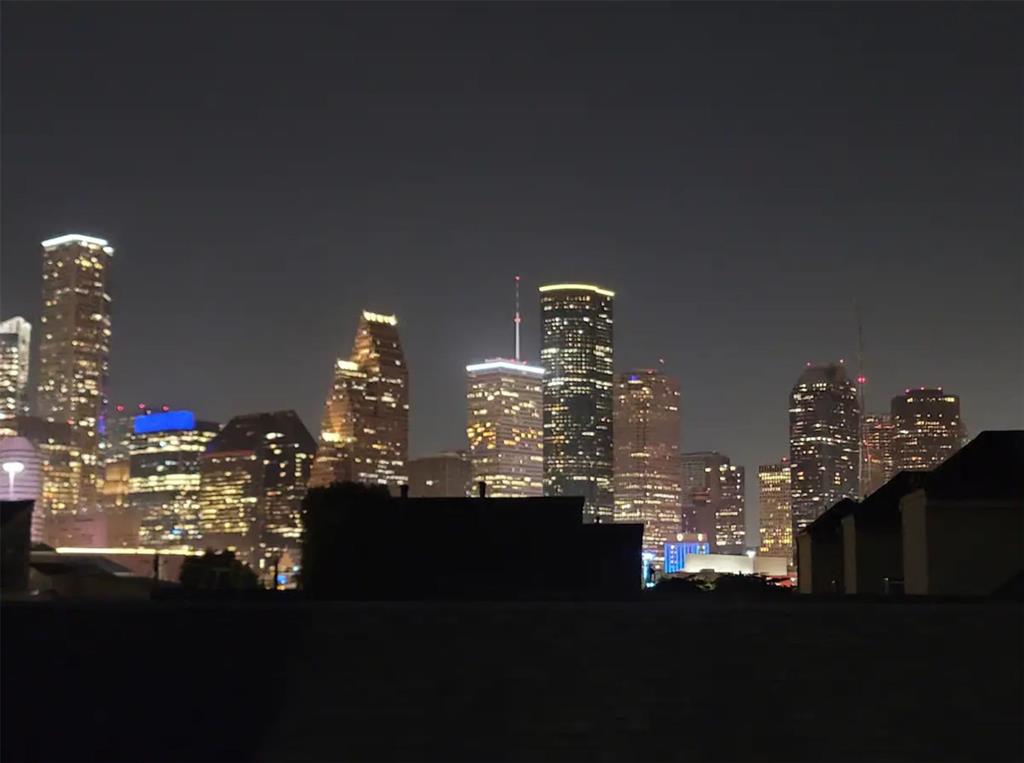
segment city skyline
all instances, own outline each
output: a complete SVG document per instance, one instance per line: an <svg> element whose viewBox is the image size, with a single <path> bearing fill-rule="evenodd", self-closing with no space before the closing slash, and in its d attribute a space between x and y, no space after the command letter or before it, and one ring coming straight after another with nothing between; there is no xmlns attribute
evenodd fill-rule
<svg viewBox="0 0 1024 763"><path fill-rule="evenodd" d="M325 372L354 332L358 310L375 304L402 317L404 346L417 379L411 388L410 457L458 448L464 426L464 365L511 344L507 284L514 273L523 274L523 357L539 357L536 285L571 280L600 283L617 292L616 371L664 362L681 384L684 450L720 450L749 470L787 455L785 397L803 363L856 357L855 297L863 311L868 412L886 412L890 398L908 387L941 386L960 395L968 432L1022 425L1020 304L1019 119L998 104L1016 103L1017 69L1005 65L1012 41L998 9L893 9L879 27L868 10L826 7L774 27L786 46L756 33L762 8L740 29L728 9L658 9L636 14L547 11L540 38L532 11L435 12L448 57L408 33L382 37L392 20L388 10L322 10L324 33L298 39L289 16L199 7L185 32L196 37L189 78L160 78L174 46L135 43L137 29L180 28L160 7L69 9L11 6L5 18L19 33L6 40L2 316L22 315L39 330L39 241L73 232L103 237L119 249L110 287L114 302L111 399L167 400L217 422L245 412L294 408L314 431L322 413ZM271 44L230 54L222 49L225 28ZM265 93L244 85L254 65L268 82ZM62 64L68 60L96 87L87 92ZM324 101L322 76L346 84ZM298 117L308 149L288 140ZM293 53L300 47L324 65L311 68ZM859 115L857 140L847 140L851 111ZM757 505L752 479L747 480L747 509ZM728 56L706 40L735 42ZM259 119L237 119L259 102ZM122 117L129 106L142 115L139 123ZM919 42L910 56L903 44L908 34Z"/></svg>
<svg viewBox="0 0 1024 763"><path fill-rule="evenodd" d="M408 392L409 380L402 347L398 337L396 316L362 310L351 357L356 360L338 359L335 363L333 390L328 398L319 454L323 462L317 470L317 461L312 459L313 469L310 486L323 485L329 479L350 479L388 484L392 492L397 494L399 486L410 483L408 477L398 473L406 470L403 465L412 460L426 461L448 455L446 451L418 456L409 456ZM855 497L866 495L899 470L899 466L906 468L921 468L935 465L958 449L964 443L966 428L960 414L960 398L939 388L920 387L915 390L906 389L904 394L892 398L892 414L879 415L859 410L858 393L862 394L868 377L862 376L855 380L848 378L844 359L836 363L818 367L806 362L804 371L791 393L790 412L790 456L793 454L794 410L796 390L807 388L805 381L808 374L839 373L841 384L848 386L845 403L856 409L853 415L862 417L858 430L861 438L860 453L864 461L863 465L854 463L853 472L861 470L859 475L848 473L842 479L848 485L825 495L821 504L828 505L843 496ZM578 349L562 347L564 328L561 323L584 326L599 323L606 317L609 332L612 324L611 307L614 292L593 285L572 283L540 286L538 290L542 295L546 292L550 294L547 307L542 303L538 322L547 333L552 336L549 352L556 350L559 355L567 350L574 354ZM353 464L364 461L370 463L367 458L352 458L351 453L339 460L329 444L324 448L324 433L329 431L328 438L342 436L342 429L360 428L356 419L381 416L386 430L395 427L395 441L386 448L405 455L387 467L385 476L379 478L376 473L352 471ZM760 537L763 533L763 519L760 515L760 496L756 502L750 502L749 493L757 491L757 487L745 483L745 465L729 465L729 458L724 457L725 468L735 473L735 486L730 479L722 483L724 491L736 493L736 497L722 505L738 502L736 515L743 538L734 534L736 541L728 543L718 542L720 548L738 552L744 547L757 548L761 543ZM127 480L127 472L122 476L114 463L103 463L112 455L102 450L109 446L104 417L124 417L130 433L135 416L122 405L113 406L109 404L105 389L106 377L102 376L102 384L97 387L101 407L95 419L95 445L92 457L96 462L97 473L102 481L104 468L116 467L107 476L115 481L111 484L112 494L98 497L93 503L102 510L103 504L120 506L125 503L120 480ZM520 384L536 373L538 387L535 391L539 396L542 368L529 366L526 362L516 359L506 360L501 358L466 366L471 397L474 384L481 379L486 384ZM915 403L915 393L918 407L924 404L913 420L908 419L902 426L902 441L911 443L919 449L924 446L927 452L900 463L896 453L901 439L896 429L882 441L877 441L874 429L880 422L897 421L897 404ZM111 255L114 249L104 240L81 234L66 234L42 243L44 255L70 247L75 247L73 256L77 262L81 255L80 248L85 247L84 253L94 255L102 248L105 254ZM584 364L588 373L593 371L597 366L615 368L611 361L611 335L598 334L584 342L584 355L593 351L596 342L598 353ZM520 354L521 342L520 286L521 278L518 274L515 278L516 293L515 298L514 332L516 355ZM891 450L889 469L879 470L871 464L875 449L883 446ZM379 445L359 437L349 436L350 444L369 453L379 450ZM805 524L819 511L809 512L798 508L793 520L795 527ZM735 532L723 526L715 508L715 530L708 533L711 538L725 537L723 533ZM685 490L680 502L682 524L686 526L688 509L693 514L694 506L687 506ZM555 335L550 326L544 329L545 312L557 311ZM80 479L79 472L85 470L86 464L73 455L69 464L75 464L73 481ZM19 328L31 326L18 315L5 321L5 325ZM398 418L391 422L393 415L378 413L377 399L384 402L386 408L394 408ZM18 353L11 356L17 361L19 374L24 374L23 363L24 348L20 347ZM495 497L526 494L519 490L508 491L500 487ZM467 443L460 443L460 449L467 444L472 452L474 439L471 428L467 428ZM148 415L153 412L143 404L139 404L137 415ZM73 435L74 429L70 419L66 422L53 422L50 426L69 426ZM46 486L60 491L66 489L62 482L58 481ZM82 449L70 440L64 445L70 445L72 455ZM382 373L382 368L396 366L396 374ZM849 447L845 460L852 458L855 448ZM24 335L18 338L21 345L30 333L25 329ZM470 397L470 423L473 421L473 401ZM602 521L611 521L611 515L605 510ZM534 393L524 389L513 392L517 395ZM107 327L104 337L108 345L111 332ZM30 377L28 386L30 391L37 387ZM614 485L616 472L612 468L610 484ZM370 388L383 382L382 392ZM29 431L38 426L30 422L25 424ZM398 397L393 399L389 390L398 390ZM921 437L930 445L917 446ZM135 511L135 521L139 522L142 513ZM612 436L612 451L619 445ZM683 481L687 480L685 467L681 470ZM102 360L109 363L109 350ZM600 342L610 342L603 351ZM557 494L557 488L552 488L548 494ZM105 296L108 313L110 298ZM595 306L589 304L592 299L599 301ZM84 500L79 492L75 500ZM799 479L794 469L794 483ZM730 527L736 522L727 518ZM523 376L522 381L515 381L517 376ZM555 367L555 374L564 373ZM44 278L44 298L47 293ZM662 357L659 362L663 367L665 362ZM540 431L528 437L540 436ZM91 390L93 397L97 395L96 390ZM532 404L539 405L539 397ZM688 521L695 521L695 513ZM528 494L541 494L531 490ZM617 374L612 378L629 374ZM17 428L17 420L11 423ZM109 316L105 323L109 327ZM497 373L493 381L489 378ZM610 427L610 417L606 425ZM491 480L488 484L498 484Z"/></svg>

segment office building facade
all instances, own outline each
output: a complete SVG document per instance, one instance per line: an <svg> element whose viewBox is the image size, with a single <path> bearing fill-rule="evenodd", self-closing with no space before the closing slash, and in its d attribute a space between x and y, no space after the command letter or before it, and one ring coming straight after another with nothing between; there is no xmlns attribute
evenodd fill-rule
<svg viewBox="0 0 1024 763"><path fill-rule="evenodd" d="M129 474L125 508L138 521L139 545L146 548L184 547L197 550L202 548L202 533L200 527L200 457L219 430L216 423L197 421L192 411L177 410L136 416L129 444ZM117 514L116 507L110 514Z"/></svg>
<svg viewBox="0 0 1024 763"><path fill-rule="evenodd" d="M406 465L408 449L409 376L398 332L396 316L362 311L352 352L348 359L337 359L331 390L326 401L325 412L310 483L311 487L323 486L334 482L351 481L387 486L395 495L407 481Z"/></svg>
<svg viewBox="0 0 1024 763"><path fill-rule="evenodd" d="M90 510L96 508L99 449L98 422L104 406L108 374L111 337L111 299L108 288L108 278L114 250L106 240L78 234L69 234L42 242L43 277L39 350L37 414L48 422L68 422L82 462L79 472L80 481L73 502L75 510Z"/></svg>
<svg viewBox="0 0 1024 763"><path fill-rule="evenodd" d="M791 493L794 535L840 500L856 497L859 491L860 425L860 408L857 388L849 378L842 363L815 366L808 364L791 391L789 410Z"/></svg>
<svg viewBox="0 0 1024 763"><path fill-rule="evenodd" d="M513 360L497 359L467 366L467 432L473 469L472 482L485 482L488 495L494 497L534 497L543 495L544 460L543 439L543 369Z"/></svg>
<svg viewBox="0 0 1024 763"><path fill-rule="evenodd" d="M31 324L20 317L14 317L0 322L0 436L10 436L15 435L14 418L29 414L28 395L31 337Z"/></svg>
<svg viewBox="0 0 1024 763"><path fill-rule="evenodd" d="M25 438L39 449L42 465L42 481L41 496L36 505L40 509L45 520L53 516L76 513L80 493L84 461L79 442L69 422L49 421L39 417L23 416L15 419L15 428L20 436Z"/></svg>
<svg viewBox="0 0 1024 763"><path fill-rule="evenodd" d="M788 458L784 458L778 463L758 466L759 526L759 544L758 553L763 556L785 557L790 565L793 560L793 547L790 467Z"/></svg>
<svg viewBox="0 0 1024 763"><path fill-rule="evenodd" d="M231 549L254 568L265 569L286 553L297 558L302 532L301 509L317 444L294 410L236 416L230 420L212 440L200 458L200 525L205 546L220 549Z"/></svg>
<svg viewBox="0 0 1024 763"><path fill-rule="evenodd" d="M474 469L472 460L466 451L454 451L408 460L409 497L466 497L471 495Z"/></svg>
<svg viewBox="0 0 1024 763"><path fill-rule="evenodd" d="M745 468L731 464L730 457L715 451L682 453L682 504L683 532L696 533L710 540L712 553L728 554L743 553L746 546L745 517Z"/></svg>
<svg viewBox="0 0 1024 763"><path fill-rule="evenodd" d="M680 437L681 433L680 390L677 380L657 370L643 369L619 375L616 380L614 403L614 492L616 521L643 523L643 551L652 554L654 567L663 570L665 543L673 542L682 530Z"/></svg>
<svg viewBox="0 0 1024 763"><path fill-rule="evenodd" d="M541 327L541 364L544 370L543 391L543 413L544 489L547 496L582 496L585 502L583 518L585 522L613 521L614 515L613 478L613 386L613 292L596 286L584 284L554 284L540 287Z"/></svg>
<svg viewBox="0 0 1024 763"><path fill-rule="evenodd" d="M862 427L860 494L864 496L871 494L888 481L895 473L893 454L893 435L894 429L891 416L886 414L871 414L862 416Z"/></svg>
<svg viewBox="0 0 1024 763"><path fill-rule="evenodd" d="M908 470L928 470L938 465L959 450L964 443L965 431L961 416L959 397L945 392L940 388L918 388L906 390L905 394L893 398L891 405L892 435L892 456L895 471Z"/></svg>

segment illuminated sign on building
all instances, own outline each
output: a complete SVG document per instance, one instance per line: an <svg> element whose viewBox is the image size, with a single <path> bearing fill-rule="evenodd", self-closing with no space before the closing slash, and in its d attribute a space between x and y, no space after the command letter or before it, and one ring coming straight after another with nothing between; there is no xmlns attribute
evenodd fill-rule
<svg viewBox="0 0 1024 763"><path fill-rule="evenodd" d="M665 561L664 569L666 574L683 571L687 554L706 555L710 553L710 544L706 542L689 541L687 542L676 542L666 543L664 547Z"/></svg>
<svg viewBox="0 0 1024 763"><path fill-rule="evenodd" d="M134 434L140 434L165 431L193 430L196 426L195 416L192 411L180 410L136 416L134 420Z"/></svg>

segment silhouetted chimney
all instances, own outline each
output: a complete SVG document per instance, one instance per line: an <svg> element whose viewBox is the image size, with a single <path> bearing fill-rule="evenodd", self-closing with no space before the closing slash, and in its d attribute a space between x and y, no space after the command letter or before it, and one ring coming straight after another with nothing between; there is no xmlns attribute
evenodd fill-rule
<svg viewBox="0 0 1024 763"><path fill-rule="evenodd" d="M486 498L486 485L485 481L480 481L477 483L478 495L479 498Z"/></svg>
<svg viewBox="0 0 1024 763"><path fill-rule="evenodd" d="M409 484L402 484L400 487L400 494L401 498L405 499L409 498Z"/></svg>

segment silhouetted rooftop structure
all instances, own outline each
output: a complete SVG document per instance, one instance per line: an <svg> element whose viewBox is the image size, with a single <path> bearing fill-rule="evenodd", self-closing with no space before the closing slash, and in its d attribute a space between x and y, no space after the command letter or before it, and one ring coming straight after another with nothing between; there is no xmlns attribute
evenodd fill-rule
<svg viewBox="0 0 1024 763"><path fill-rule="evenodd" d="M905 592L915 594L979 595L993 593L1024 569L1024 431L985 431L932 471L902 471L861 502L845 499L832 506L798 536L801 592L809 593L868 593Z"/></svg>
<svg viewBox="0 0 1024 763"><path fill-rule="evenodd" d="M582 524L583 499L578 497L514 498L391 498L382 490L346 483L310 490L305 506L305 533L303 551L303 588L313 596L324 598L386 599L566 597L634 596L641 588L641 524Z"/></svg>

